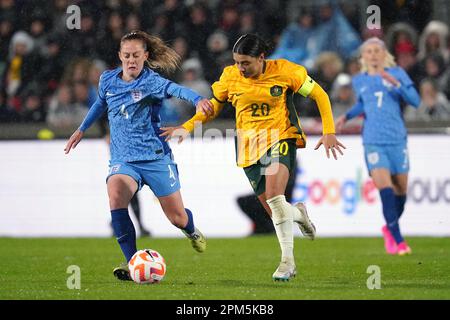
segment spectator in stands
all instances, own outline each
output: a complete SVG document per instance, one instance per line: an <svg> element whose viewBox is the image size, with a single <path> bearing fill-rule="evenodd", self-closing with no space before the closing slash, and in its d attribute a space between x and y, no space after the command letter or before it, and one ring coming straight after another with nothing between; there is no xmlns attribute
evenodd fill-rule
<svg viewBox="0 0 450 320"><path fill-rule="evenodd" d="M405 70L416 85L418 85L420 81L421 73L421 69L420 65L417 60L416 50L412 42L406 41L401 41L395 45L394 49L396 60L398 65Z"/></svg>
<svg viewBox="0 0 450 320"><path fill-rule="evenodd" d="M343 114L351 108L354 105L355 101L353 92L352 87L351 76L344 73L340 73L336 78L332 86L331 94L330 96L332 105L333 115L336 118Z"/></svg>
<svg viewBox="0 0 450 320"><path fill-rule="evenodd" d="M185 37L183 36L179 36L173 40L171 48L180 56L180 62L182 63L187 59L188 59L190 55L190 51ZM168 78L175 81L176 82L181 82L183 77L182 71L180 67L179 69L175 71L173 75L168 75Z"/></svg>
<svg viewBox="0 0 450 320"><path fill-rule="evenodd" d="M142 29L141 24L141 20L139 16L135 13L131 13L126 17L125 22L126 26L125 27L125 33L132 32L130 31L136 30L140 30Z"/></svg>
<svg viewBox="0 0 450 320"><path fill-rule="evenodd" d="M200 61L196 58L192 58L185 61L181 66L182 74L183 75L180 84L197 92L204 97L211 97L211 93L210 84L203 78L203 69ZM172 97L171 99L165 100L161 112L162 121L165 123L174 123L187 121L190 118L195 114L195 108L192 108L191 104L183 100Z"/></svg>
<svg viewBox="0 0 450 320"><path fill-rule="evenodd" d="M174 40L172 44L172 47L176 53L180 56L180 60L183 61L189 58L190 54L190 51L186 37L182 36L177 36Z"/></svg>
<svg viewBox="0 0 450 320"><path fill-rule="evenodd" d="M123 11L126 12L126 16L127 15L131 12L141 12L141 11L143 8L143 4L144 0L125 0L122 4ZM135 30L137 29L132 29Z"/></svg>
<svg viewBox="0 0 450 320"><path fill-rule="evenodd" d="M100 76L102 72L106 70L106 63L101 60L94 60L91 65L89 69L88 82L88 106L91 106L95 101L97 99L99 82Z"/></svg>
<svg viewBox="0 0 450 320"><path fill-rule="evenodd" d="M314 71L314 78L326 92L330 92L333 83L338 75L338 74L342 72L344 67L343 62L339 55L334 52L322 52L317 58L315 62Z"/></svg>
<svg viewBox="0 0 450 320"><path fill-rule="evenodd" d="M203 65L207 67L205 71L205 78L210 84L214 82L219 79L223 69L227 66L234 64L233 56L230 50L228 50L229 46L228 38L220 31L218 30L209 37L207 42L208 50L208 55L203 58ZM234 108L224 108L219 117L223 119L234 119L235 117Z"/></svg>
<svg viewBox="0 0 450 320"><path fill-rule="evenodd" d="M63 38L56 34L52 34L47 37L45 46L43 49L42 58L41 56L42 63L38 77L39 81L42 85L44 90L43 92L45 95L49 95L53 94L59 84L61 78L65 67L67 62L64 55L62 47L63 43Z"/></svg>
<svg viewBox="0 0 450 320"><path fill-rule="evenodd" d="M206 44L209 36L213 31L214 27L209 18L210 16L207 7L199 3L190 6L190 20L187 25L188 44L192 51L195 51L197 55L201 58L203 58L203 55L207 52L207 48Z"/></svg>
<svg viewBox="0 0 450 320"><path fill-rule="evenodd" d="M423 78L433 78L436 82L437 87L438 85L438 90L443 92L447 97L450 97L450 70L447 70L445 65L444 58L438 53L433 53L426 57L423 62L422 66L424 70Z"/></svg>
<svg viewBox="0 0 450 320"><path fill-rule="evenodd" d="M313 67L313 62L320 53L326 51L334 51L346 59L352 56L357 50L361 42L360 37L349 23L337 5L325 4L318 7L319 14L319 18L316 25L311 26L308 20L308 15L301 15L298 24L291 24L281 37L280 43L271 58L275 59L284 58L303 65L308 68Z"/></svg>
<svg viewBox="0 0 450 320"><path fill-rule="evenodd" d="M222 72L221 63L224 57L228 55L229 42L228 38L221 30L217 30L208 37L207 43L208 51L203 60L203 65L208 66L205 71L205 77L208 82L212 83L217 80Z"/></svg>
<svg viewBox="0 0 450 320"><path fill-rule="evenodd" d="M50 2L52 2L52 8L50 12L47 12L48 16L51 21L50 24L54 27L50 31L50 33L59 33L63 32L68 29L67 28L66 26L67 14L66 12L69 5L70 5L69 0L55 0Z"/></svg>
<svg viewBox="0 0 450 320"><path fill-rule="evenodd" d="M160 11L162 12L156 11L158 12L155 17L154 23L151 29L150 30L151 34L158 36L162 39L171 39L175 34L174 30L174 26L170 25L170 19L168 15L168 14L163 11Z"/></svg>
<svg viewBox="0 0 450 320"><path fill-rule="evenodd" d="M27 57L32 52L34 45L33 40L26 32L20 31L14 34L11 40L10 45L7 67L5 68L3 86L6 90L7 97L11 97L18 93L19 89L24 83L25 80L29 80L28 77L30 77L32 72L31 65L26 63Z"/></svg>
<svg viewBox="0 0 450 320"><path fill-rule="evenodd" d="M181 67L183 71L183 80L181 83L181 85L185 86L197 92L204 97L211 97L211 92L210 85L204 78L202 65L199 59L195 58L192 58L187 60L183 63Z"/></svg>
<svg viewBox="0 0 450 320"><path fill-rule="evenodd" d="M9 122L13 121L18 120L17 115L13 109L13 108L8 105L6 95L4 92L0 91L0 123L3 122Z"/></svg>
<svg viewBox="0 0 450 320"><path fill-rule="evenodd" d="M0 74L2 74L5 67L8 56L9 44L13 34L14 29L13 22L13 18L6 15L2 13L0 16Z"/></svg>
<svg viewBox="0 0 450 320"><path fill-rule="evenodd" d="M73 92L74 104L87 110L89 107L88 102L89 96L89 92L88 83L85 81L78 81L73 84Z"/></svg>
<svg viewBox="0 0 450 320"><path fill-rule="evenodd" d="M361 68L359 60L360 59L356 56L354 56L347 60L345 66L345 73L350 74L348 75L353 76L360 72L360 68Z"/></svg>
<svg viewBox="0 0 450 320"><path fill-rule="evenodd" d="M244 7L240 15L239 20L239 29L238 34L260 33L266 33L262 30L262 26L257 25L255 9L252 7Z"/></svg>
<svg viewBox="0 0 450 320"><path fill-rule="evenodd" d="M3 0L1 1L0 2L0 10L1 16L5 19L12 21L12 24L15 25L15 24L21 22L16 20L19 14L18 9L16 6L17 5L14 0Z"/></svg>
<svg viewBox="0 0 450 320"><path fill-rule="evenodd" d="M41 122L45 120L45 111L43 103L41 96L41 90L36 82L26 86L20 97L22 104L20 111L20 117L22 121L27 122Z"/></svg>
<svg viewBox="0 0 450 320"><path fill-rule="evenodd" d="M371 3L376 5L380 7L382 14L382 18L386 24L389 24L400 21L407 21L413 25L417 30L421 31L429 20L432 13L432 1L401 1L379 0L372 0Z"/></svg>
<svg viewBox="0 0 450 320"><path fill-rule="evenodd" d="M417 110L409 106L405 112L405 120L416 121L450 120L450 104L448 100L443 92L439 91L439 87L437 83L434 79L430 78L426 78L421 82L420 87L421 104Z"/></svg>
<svg viewBox="0 0 450 320"><path fill-rule="evenodd" d="M1 89L4 93L8 106L13 108L17 114L21 114L25 95L24 97L23 93L28 86L32 86L36 75L36 66L40 65L39 60L39 56L33 51L34 45L32 38L24 31L18 31L13 35L10 44L8 60L4 69L1 79L2 84Z"/></svg>
<svg viewBox="0 0 450 320"><path fill-rule="evenodd" d="M194 1L174 0L108 0L100 1L38 0L28 1L0 0L0 89L3 93L3 110L14 110L19 117L23 112L26 85L35 86L41 102L47 107L47 101L59 87L64 69L71 69L70 64L81 57L104 60L107 68L114 68L119 62L117 55L120 38L124 33L133 29L145 29L169 42L181 57L181 62L196 56L202 62L205 79L210 82L217 80L218 74L227 65L233 63L227 45L238 34L255 33L265 34L273 40L280 38L277 49L271 58L285 58L304 65L313 70L315 60L323 51L334 51L346 62L345 72L353 75L359 72L359 65L352 52L359 44L359 35L352 28L362 21L359 16L351 16L347 13L357 10L357 6L336 5L333 1L317 1L308 5L295 0L262 2L255 0ZM450 99L450 72L443 67L450 64L450 34L448 25L440 21L429 21L431 6L426 2L414 1L392 4L387 1L373 0L372 4L381 5L383 26L389 26L385 38L382 29L365 29L360 32L362 38L377 36L385 39L389 49L394 53L399 66L405 70L418 87L422 79L434 77L440 90ZM82 13L81 30L68 30L66 25L67 15L66 10L71 3L79 5ZM295 98L299 113L303 116L317 116L316 108L305 105L311 101ZM27 48L24 57L11 56L14 34ZM76 79L65 79L71 83L88 78L88 69L77 73ZM180 70L169 79L182 81L184 73ZM286 28L287 16L298 18ZM95 83L89 86L89 98L95 91ZM227 117L228 107L219 117ZM333 80L325 80L330 89ZM215 33L218 28L223 30L222 34ZM281 38L279 32L284 28ZM31 42L32 50L27 47ZM422 35L417 33L423 29Z"/></svg>
<svg viewBox="0 0 450 320"><path fill-rule="evenodd" d="M119 49L117 43L119 43L121 38L123 35L123 19L118 11L112 11L107 20L107 24L105 30L102 32L100 32L99 39L97 46L97 50L100 58L105 61L108 67L112 68L116 66L119 61L117 53Z"/></svg>
<svg viewBox="0 0 450 320"><path fill-rule="evenodd" d="M96 23L94 19L94 14L88 10L83 10L80 21L81 30L71 30L70 35L70 43L71 45L70 50L74 57L95 57L97 53L96 51L98 46ZM115 54L117 57L117 50Z"/></svg>
<svg viewBox="0 0 450 320"><path fill-rule="evenodd" d="M51 99L46 119L47 122L51 127L72 129L76 127L84 118L88 111L88 109L82 106L73 104L72 93L71 89L69 85L63 83L59 88L55 95Z"/></svg>
<svg viewBox="0 0 450 320"><path fill-rule="evenodd" d="M385 42L390 52L396 53L397 47L403 45L407 43L413 47L416 47L418 42L418 34L415 28L408 23L404 22L399 22L390 26L386 33Z"/></svg>
<svg viewBox="0 0 450 320"><path fill-rule="evenodd" d="M226 6L221 13L220 20L218 26L221 31L225 33L226 37L233 43L236 41L239 36L240 20L238 9L234 6Z"/></svg>
<svg viewBox="0 0 450 320"><path fill-rule="evenodd" d="M307 48L308 39L313 35L313 17L311 12L304 10L299 16L297 21L290 24L283 32L280 38L277 48L271 57L272 59L284 58L296 63L300 63L308 57Z"/></svg>
<svg viewBox="0 0 450 320"><path fill-rule="evenodd" d="M84 81L88 78L89 70L91 66L91 62L89 59L83 58L78 58L80 59L72 60L70 64L68 64L64 71L63 79L62 81L69 83L74 83L78 81Z"/></svg>
<svg viewBox="0 0 450 320"><path fill-rule="evenodd" d="M33 15L32 18L29 28L29 33L32 38L34 43L35 49L39 54L43 54L45 50L47 34L46 31L50 30L49 29L48 23L45 17L40 15Z"/></svg>
<svg viewBox="0 0 450 320"><path fill-rule="evenodd" d="M154 10L157 15L163 15L167 21L166 24L166 32L163 39L170 40L174 38L179 34L185 31L186 18L188 20L189 13L184 3L186 1L178 0L164 0L163 3Z"/></svg>
<svg viewBox="0 0 450 320"><path fill-rule="evenodd" d="M441 55L444 59L446 63L449 61L449 52L447 48L447 39L449 35L449 31L448 27L445 23L438 21L430 21L425 28L420 37L419 42L419 48L418 57L419 61L423 60L432 53L437 53Z"/></svg>

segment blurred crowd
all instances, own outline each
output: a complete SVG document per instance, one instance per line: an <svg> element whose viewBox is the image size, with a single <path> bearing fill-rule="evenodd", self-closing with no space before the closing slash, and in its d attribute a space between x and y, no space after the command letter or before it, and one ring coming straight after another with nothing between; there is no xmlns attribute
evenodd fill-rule
<svg viewBox="0 0 450 320"><path fill-rule="evenodd" d="M335 116L339 116L355 103L351 85L351 76L359 72L358 47L368 37L377 36L383 39L399 65L406 70L420 91L422 103L418 111L404 106L405 119L425 121L450 119L450 52L449 29L446 23L431 20L432 14L428 1L371 1L380 6L383 14L382 28L370 30L360 23L357 1L319 1L313 5L300 7L295 20L289 21L289 8L298 7L299 1L293 0L223 0L183 0L100 0L96 1L42 0L0 0L0 122L47 122L49 126L60 128L78 126L96 97L99 77L104 70L116 67L119 63L117 54L121 37L129 31L140 29L160 37L175 49L183 60L178 73L165 76L195 90L208 98L211 94L210 85L219 78L223 68L233 63L231 51L232 45L240 35L251 32L260 34L273 45L269 58L286 58L305 65L314 79L330 94ZM165 100L162 112L163 122L178 123L190 117L195 111L192 106L176 99ZM310 99L295 98L300 116L313 119L319 116L317 108ZM80 30L69 30L66 25L69 14L65 13L70 4L77 4L81 9ZM221 118L234 118L233 108L225 108Z"/></svg>

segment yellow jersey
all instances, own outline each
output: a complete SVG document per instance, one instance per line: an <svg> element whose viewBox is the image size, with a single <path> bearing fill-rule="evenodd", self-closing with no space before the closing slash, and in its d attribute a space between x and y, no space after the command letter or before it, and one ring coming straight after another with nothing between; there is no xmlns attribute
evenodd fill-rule
<svg viewBox="0 0 450 320"><path fill-rule="evenodd" d="M302 129L293 101L294 93L299 92L305 96L309 95L316 84L308 75L304 67L283 59L276 60L265 60L262 73L257 78L244 78L235 64L225 68L219 80L212 85L214 112L214 116L209 118L199 112L182 126L189 131L193 131L196 121L206 122L216 117L226 102L230 102L236 110L237 164L241 167L247 167L255 163L277 142L284 139L295 139L298 148L304 148L306 144L306 137ZM329 133L334 133L334 124Z"/></svg>

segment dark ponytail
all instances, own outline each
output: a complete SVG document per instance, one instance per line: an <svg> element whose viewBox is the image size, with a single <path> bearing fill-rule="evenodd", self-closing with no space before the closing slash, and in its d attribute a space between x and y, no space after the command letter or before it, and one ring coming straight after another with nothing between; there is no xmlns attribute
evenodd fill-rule
<svg viewBox="0 0 450 320"><path fill-rule="evenodd" d="M269 48L268 44L262 38L255 34L245 34L239 38L236 42L233 47L233 53L235 53L243 55L247 55L253 57L258 57L262 54L267 55Z"/></svg>
<svg viewBox="0 0 450 320"><path fill-rule="evenodd" d="M179 67L180 61L180 56L171 48L166 45L163 40L155 36L150 35L143 31L134 31L127 34L121 38L121 45L124 41L135 40L140 40L143 42L144 50L150 54L146 62L148 66L156 71L161 72L167 75L175 71Z"/></svg>

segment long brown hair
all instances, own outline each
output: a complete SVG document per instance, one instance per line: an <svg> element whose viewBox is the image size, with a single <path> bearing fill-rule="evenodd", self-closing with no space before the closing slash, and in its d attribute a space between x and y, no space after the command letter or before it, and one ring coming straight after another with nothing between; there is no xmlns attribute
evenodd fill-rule
<svg viewBox="0 0 450 320"><path fill-rule="evenodd" d="M161 72L165 74L169 74L175 71L179 66L181 58L174 50L166 45L160 37L153 36L143 31L136 30L138 31L133 31L123 36L120 41L121 46L124 41L135 40L140 40L143 42L144 50L149 53L148 58L146 62L147 66L156 71Z"/></svg>

